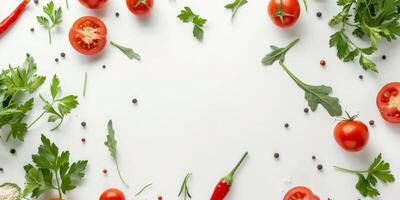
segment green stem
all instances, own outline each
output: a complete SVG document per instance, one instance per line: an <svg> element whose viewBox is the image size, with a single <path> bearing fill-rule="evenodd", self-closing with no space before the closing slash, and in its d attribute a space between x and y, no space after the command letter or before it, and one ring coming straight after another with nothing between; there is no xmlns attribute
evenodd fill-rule
<svg viewBox="0 0 400 200"><path fill-rule="evenodd" d="M305 8L306 12L308 12L308 7L307 2L308 1L304 0L303 1Z"/></svg>
<svg viewBox="0 0 400 200"><path fill-rule="evenodd" d="M69 9L69 5L68 0L66 0L66 5L67 9Z"/></svg>
<svg viewBox="0 0 400 200"><path fill-rule="evenodd" d="M83 93L83 97L87 96L86 95L86 91L87 81L88 76L86 71L85 73L84 84Z"/></svg>
<svg viewBox="0 0 400 200"><path fill-rule="evenodd" d="M56 181L57 185L58 195L59 193L59 198L62 198L61 187L59 181L58 173L57 170L54 170L55 174Z"/></svg>
<svg viewBox="0 0 400 200"><path fill-rule="evenodd" d="M115 159L115 163L116 163L117 170L119 177L124 184L125 186L129 188L129 186L124 180L120 172L118 161Z"/></svg>
<svg viewBox="0 0 400 200"><path fill-rule="evenodd" d="M44 116L43 115L47 112L43 111L41 115L35 119L32 123L28 125L27 129L28 129L32 126L40 119L42 119L40 118Z"/></svg>
<svg viewBox="0 0 400 200"><path fill-rule="evenodd" d="M60 121L57 125L57 126L50 130L51 131L53 131L59 128L62 123L64 118L62 117Z"/></svg>
<svg viewBox="0 0 400 200"><path fill-rule="evenodd" d="M248 152L245 152L245 153L240 160L236 165L229 173L228 175L224 177L225 182L229 185L231 185L233 181L233 177L238 168L242 163L247 156L248 154Z"/></svg>
<svg viewBox="0 0 400 200"><path fill-rule="evenodd" d="M145 190L153 184L151 183L149 184L148 184L142 188L139 192L138 192L133 196L138 196L139 195Z"/></svg>
<svg viewBox="0 0 400 200"><path fill-rule="evenodd" d="M335 169L343 172L352 173L366 173L369 171L365 170L363 171L359 170L361 171L350 170L336 166L334 166Z"/></svg>
<svg viewBox="0 0 400 200"><path fill-rule="evenodd" d="M50 45L52 42L51 29L49 29L48 32L49 40Z"/></svg>

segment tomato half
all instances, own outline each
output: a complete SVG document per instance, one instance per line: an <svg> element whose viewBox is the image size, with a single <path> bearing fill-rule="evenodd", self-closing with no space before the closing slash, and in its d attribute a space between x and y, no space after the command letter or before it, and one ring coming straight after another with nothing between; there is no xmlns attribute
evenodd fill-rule
<svg viewBox="0 0 400 200"><path fill-rule="evenodd" d="M273 23L279 27L283 28L292 26L298 19L300 15L300 6L298 0L271 0L269 3L268 8L268 12L271 19Z"/></svg>
<svg viewBox="0 0 400 200"><path fill-rule="evenodd" d="M313 193L309 188L303 186L299 186L293 188L286 193L283 200L320 200L320 198L314 194Z"/></svg>
<svg viewBox="0 0 400 200"><path fill-rule="evenodd" d="M128 8L134 15L139 16L145 16L149 15L153 7L154 2L152 1L154 0L126 0L126 3Z"/></svg>
<svg viewBox="0 0 400 200"><path fill-rule="evenodd" d="M99 19L93 16L86 16L82 17L75 21L69 33L69 39L71 44L74 49L83 54L88 55L92 55L97 53L104 49L106 43L107 29L105 24Z"/></svg>
<svg viewBox="0 0 400 200"><path fill-rule="evenodd" d="M108 1L106 0L79 0L81 4L88 8L92 9L96 9L101 7Z"/></svg>
<svg viewBox="0 0 400 200"><path fill-rule="evenodd" d="M351 152L356 152L361 150L367 145L369 138L369 132L368 128L363 122L356 120L353 117L348 120L344 120L338 123L335 128L334 131L334 137L337 143L345 150Z"/></svg>
<svg viewBox="0 0 400 200"><path fill-rule="evenodd" d="M400 82L393 82L384 86L380 91L377 96L377 97L376 101L378 109L382 116L386 121L391 123L400 124Z"/></svg>
<svg viewBox="0 0 400 200"><path fill-rule="evenodd" d="M123 192L118 189L114 188L110 188L110 189L105 190L101 195L99 199L100 200L125 200L125 196Z"/></svg>

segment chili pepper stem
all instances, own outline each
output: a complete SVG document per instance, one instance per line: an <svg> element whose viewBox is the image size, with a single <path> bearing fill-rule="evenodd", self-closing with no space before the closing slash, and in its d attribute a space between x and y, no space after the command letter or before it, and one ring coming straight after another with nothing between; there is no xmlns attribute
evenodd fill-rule
<svg viewBox="0 0 400 200"><path fill-rule="evenodd" d="M228 185L232 185L233 181L233 177L235 173L246 157L247 157L248 153L249 152L245 152L245 153L240 160L232 170L233 171L230 171L228 175L227 175L223 178Z"/></svg>

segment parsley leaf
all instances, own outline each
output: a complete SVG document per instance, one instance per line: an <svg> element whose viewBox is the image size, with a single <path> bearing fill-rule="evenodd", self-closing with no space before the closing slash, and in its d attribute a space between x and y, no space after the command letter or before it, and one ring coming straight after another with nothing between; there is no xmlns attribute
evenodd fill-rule
<svg viewBox="0 0 400 200"><path fill-rule="evenodd" d="M112 41L111 40L110 44L118 49L122 52L130 59L135 59L139 61L141 60L141 56L137 53L135 52L130 48L124 47Z"/></svg>
<svg viewBox="0 0 400 200"><path fill-rule="evenodd" d="M116 165L118 174L122 182L128 187L130 186L126 183L121 175L119 167L119 165L117 157L117 150L116 146L117 142L115 138L115 132L113 128L112 120L109 120L108 124L107 125L108 132L107 139L105 143L106 147L107 146L110 153Z"/></svg>
<svg viewBox="0 0 400 200"><path fill-rule="evenodd" d="M289 49L295 45L299 40L298 38L287 46L282 48L275 46L271 45L272 52L268 53L262 60L263 65L271 65L278 60L280 65L284 70L295 82L298 86L304 90L305 94L305 98L308 102L308 104L312 111L316 111L318 104L321 104L328 112L331 116L338 116L342 115L342 109L339 103L339 98L329 96L333 89L329 86L321 85L316 86L307 84L302 81L291 72L284 64L285 56Z"/></svg>
<svg viewBox="0 0 400 200"><path fill-rule="evenodd" d="M178 16L179 19L185 23L192 22L194 25L193 32L193 36L199 40L200 41L204 40L203 39L204 32L202 28L206 24L207 20L207 19L202 18L198 15L193 12L190 8L186 6L181 12Z"/></svg>
<svg viewBox="0 0 400 200"><path fill-rule="evenodd" d="M245 4L249 2L246 0L234 0L233 2L225 5L225 8L233 10L232 11L232 19L233 19L238 9Z"/></svg>
<svg viewBox="0 0 400 200"><path fill-rule="evenodd" d="M186 200L187 198L191 199L192 198L188 188L188 182L192 174L193 173L187 173L185 177L184 178L183 182L181 186L180 191L178 195L179 198L182 194L184 198L184 200Z"/></svg>
<svg viewBox="0 0 400 200"><path fill-rule="evenodd" d="M382 160L382 156L380 153L374 160L373 162L367 170L360 171L350 170L335 166L336 169L345 172L354 174L358 176L358 181L356 185L356 189L365 197L376 197L380 195L379 191L375 188L378 180L384 183L391 183L395 181L395 177L393 175L390 170L390 164Z"/></svg>
<svg viewBox="0 0 400 200"><path fill-rule="evenodd" d="M53 0L52 2L51 0L47 5L43 7L43 12L48 16L37 16L37 19L38 23L48 30L49 42L51 45L52 41L51 30L55 27L62 23L62 8L60 7L56 9L55 9Z"/></svg>
<svg viewBox="0 0 400 200"><path fill-rule="evenodd" d="M84 177L84 173L86 169L88 161L83 160L69 164L69 151L60 152L57 146L42 134L41 138L42 144L39 146L37 154L32 155L32 158L34 165L30 164L24 166L26 183L23 193L23 197L31 196L31 198L39 198L43 194L51 190L57 190L60 198L62 198L62 194L74 189L79 181Z"/></svg>

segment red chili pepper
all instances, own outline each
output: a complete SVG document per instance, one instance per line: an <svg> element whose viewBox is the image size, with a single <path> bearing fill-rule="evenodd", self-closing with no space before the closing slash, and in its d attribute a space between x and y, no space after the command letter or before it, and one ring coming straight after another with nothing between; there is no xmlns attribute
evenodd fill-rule
<svg viewBox="0 0 400 200"><path fill-rule="evenodd" d="M16 9L6 18L0 23L0 34L1 34L7 30L11 25L15 23L30 0L22 0L22 1Z"/></svg>
<svg viewBox="0 0 400 200"><path fill-rule="evenodd" d="M242 157L241 159L233 169L230 173L220 180L216 187L215 187L211 200L223 200L229 192L231 186L233 182L233 178L235 173L248 154L248 152L246 152Z"/></svg>

